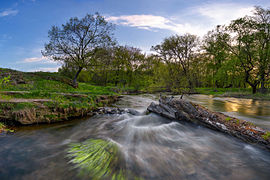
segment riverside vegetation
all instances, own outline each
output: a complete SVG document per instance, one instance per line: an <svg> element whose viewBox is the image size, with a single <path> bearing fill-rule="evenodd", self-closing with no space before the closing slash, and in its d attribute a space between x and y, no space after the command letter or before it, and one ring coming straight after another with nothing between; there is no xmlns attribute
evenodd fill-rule
<svg viewBox="0 0 270 180"><path fill-rule="evenodd" d="M107 105L117 100L117 93L114 92L111 87L107 87L95 86L84 83L80 83L79 88L74 88L69 84L72 84L71 79L58 75L58 73L43 73L45 72L28 73L7 69L0 68L0 79L2 79L0 86L0 117L1 121L0 128L0 132L6 131L11 132L11 130L7 129L5 125L31 124L57 122L76 117L82 117L87 115L91 115L91 112L98 107Z"/></svg>
<svg viewBox="0 0 270 180"><path fill-rule="evenodd" d="M63 76L73 78L72 86L77 87L77 80L80 82L90 82L93 84L105 86L129 87L135 91L142 92L170 91L176 94L202 93L230 96L265 99L269 99L270 71L270 10L259 7L255 7L254 14L233 20L229 25L218 25L201 38L191 34L175 35L166 38L159 44L155 45L150 49L155 53L149 54L143 53L140 49L133 47L119 45L113 35L114 25L106 21L100 14L88 15L80 19L76 18L72 18L66 23L61 26L53 26L48 33L49 41L42 52L44 57L63 63L63 66L59 69L59 73Z"/></svg>

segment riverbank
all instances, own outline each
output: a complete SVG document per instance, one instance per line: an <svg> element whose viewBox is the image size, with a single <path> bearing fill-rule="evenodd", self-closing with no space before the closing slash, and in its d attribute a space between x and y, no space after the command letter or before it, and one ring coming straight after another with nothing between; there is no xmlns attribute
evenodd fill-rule
<svg viewBox="0 0 270 180"><path fill-rule="evenodd" d="M270 93L266 93L264 94L260 93L252 94L252 93L251 89L245 88L247 89L241 88L195 88L196 93L201 94L218 96L219 97L230 97L247 99L262 100L269 100L270 102Z"/></svg>
<svg viewBox="0 0 270 180"><path fill-rule="evenodd" d="M185 89L183 89L179 91L171 91L167 89L163 88L152 89L148 89L136 90L131 88L129 89L127 88L123 90L115 90L115 92L119 92L121 94L129 95L150 94L163 94L174 95L178 95L185 94L183 95L189 94L187 95L196 94L211 95L219 97L227 97L240 98L247 99L262 100L266 100L270 101L270 92L266 93L262 93L258 92L256 94L252 94L252 89L248 88L195 88L191 90Z"/></svg>
<svg viewBox="0 0 270 180"><path fill-rule="evenodd" d="M1 132L7 132L7 127L11 127L15 125L26 125L44 123L50 123L69 120L74 118L90 116L93 111L99 107L107 106L118 100L118 93L109 87L96 86L85 83L79 83L79 88L73 88L71 79L60 76L56 73L47 73L43 72L29 73L6 69L0 69L0 79L6 78L6 81L0 85L0 120L1 124L0 129Z"/></svg>

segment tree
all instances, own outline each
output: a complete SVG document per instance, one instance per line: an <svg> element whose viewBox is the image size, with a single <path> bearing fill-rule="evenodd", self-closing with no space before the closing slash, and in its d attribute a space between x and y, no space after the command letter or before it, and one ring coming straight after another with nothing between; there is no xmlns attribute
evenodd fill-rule
<svg viewBox="0 0 270 180"><path fill-rule="evenodd" d="M205 35L203 40L202 49L205 50L205 54L208 60L207 65L208 70L209 68L209 74L211 74L212 75L213 85L218 88L223 86L223 83L219 82L218 74L220 74L220 70L221 70L224 63L229 55L229 54L226 47L223 41L228 42L229 40L229 36L224 30L224 26L222 26L218 25L215 30L210 31ZM222 74L226 76L226 72Z"/></svg>
<svg viewBox="0 0 270 180"><path fill-rule="evenodd" d="M95 15L88 14L84 17L80 19L76 18L71 18L65 25L63 23L61 27L53 26L50 31L49 29L48 36L50 40L49 43L45 44L45 49L46 50L42 51L43 56L51 58L53 60L62 62L67 65L77 69L74 77L73 82L74 87L77 87L77 79L82 69L91 66L94 57L99 47L106 47L110 46L114 44L113 35L114 26L106 21L99 13L93 14Z"/></svg>
<svg viewBox="0 0 270 180"><path fill-rule="evenodd" d="M260 7L256 7L255 10L255 16L253 16L253 20L255 24L255 28L257 29L255 36L257 41L258 57L260 63L259 68L259 72L262 92L265 92L265 85L266 77L268 77L270 72L270 23L270 9L264 9Z"/></svg>
<svg viewBox="0 0 270 180"><path fill-rule="evenodd" d="M94 59L95 59L95 66L89 67L87 70L93 74L93 79L95 79L96 83L100 85L104 85L106 86L108 82L108 78L109 74L112 69L113 56L114 52L114 47L105 47L97 49L97 52Z"/></svg>
<svg viewBox="0 0 270 180"><path fill-rule="evenodd" d="M231 52L238 58L245 73L245 80L252 88L253 94L257 92L257 88L260 83L263 89L264 87L265 77L269 74L270 56L270 10L265 10L259 7L256 7L254 16L248 16L234 20L229 26L228 29L235 35L230 43L226 42Z"/></svg>
<svg viewBox="0 0 270 180"><path fill-rule="evenodd" d="M141 52L141 50L137 48L126 46L119 46L114 49L113 63L112 61L113 68L115 72L114 78L115 82L115 85L122 84L125 86L126 84L130 86L131 86L134 81L134 73L138 68L144 58L144 56Z"/></svg>
<svg viewBox="0 0 270 180"><path fill-rule="evenodd" d="M188 34L184 34L186 35L178 36L180 35L175 35L165 39L161 44L154 47L153 48L167 64L169 69L169 73L171 74L172 78L175 78L176 87L177 86L179 85L181 80L187 80L189 88L193 87L192 86L192 82L190 74L190 68L191 62L195 55L194 51L198 44L198 38L194 35ZM185 77L187 79L180 79L181 77Z"/></svg>

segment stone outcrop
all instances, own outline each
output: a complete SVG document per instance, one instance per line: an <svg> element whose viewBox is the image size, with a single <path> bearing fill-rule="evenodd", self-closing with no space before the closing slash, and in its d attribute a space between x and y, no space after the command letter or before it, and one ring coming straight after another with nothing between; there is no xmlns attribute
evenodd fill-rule
<svg viewBox="0 0 270 180"><path fill-rule="evenodd" d="M192 103L188 101L181 99L161 97L159 101L159 104L153 103L148 107L148 111L153 112L173 120L180 121L188 121L194 123L225 133L243 140L246 142L259 145L266 148L266 149L270 150L270 132L261 128L256 126L249 122L244 120L240 120L223 114L218 112L213 112L200 105Z"/></svg>

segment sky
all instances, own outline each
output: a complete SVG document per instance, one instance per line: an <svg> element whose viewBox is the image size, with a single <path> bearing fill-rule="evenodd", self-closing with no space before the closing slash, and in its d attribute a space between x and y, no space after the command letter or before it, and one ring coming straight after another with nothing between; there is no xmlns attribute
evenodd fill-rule
<svg viewBox="0 0 270 180"><path fill-rule="evenodd" d="M84 17L87 13L92 14L98 12L106 18L106 20L116 25L115 36L120 45L127 45L139 48L146 53L151 53L150 47L161 43L163 39L172 35L177 34L181 35L187 33L194 34L201 37L217 25L228 24L231 20L248 15L252 15L255 6L260 6L264 8L270 8L270 0L210 0L206 1L198 0L0 0L0 67L9 68L25 71L56 71L62 65L41 56L41 52L48 41L48 32L53 25L59 26L65 23L72 17Z"/></svg>

